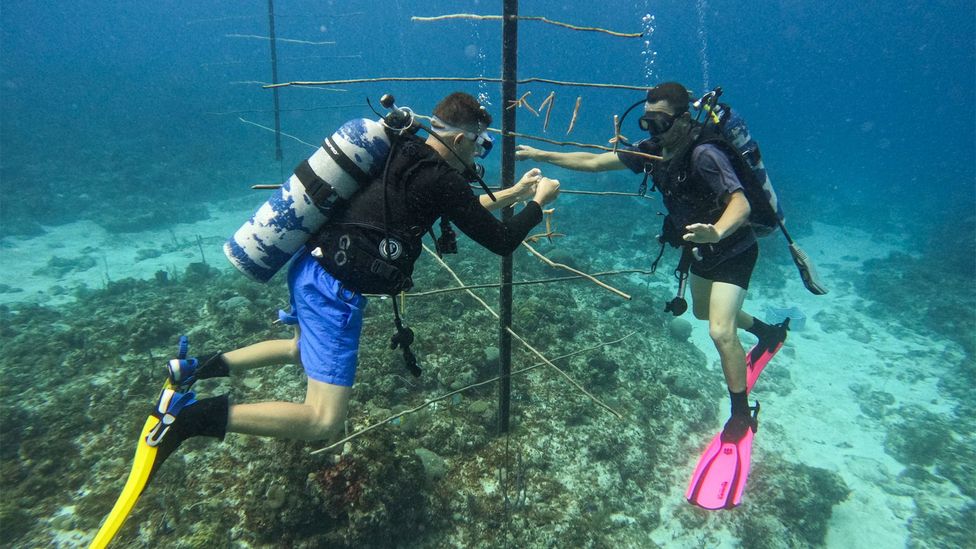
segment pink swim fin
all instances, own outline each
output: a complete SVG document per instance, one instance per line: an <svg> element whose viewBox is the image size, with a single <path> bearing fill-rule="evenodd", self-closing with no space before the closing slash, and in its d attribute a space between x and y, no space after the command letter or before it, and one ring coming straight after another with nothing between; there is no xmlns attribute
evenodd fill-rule
<svg viewBox="0 0 976 549"><path fill-rule="evenodd" d="M786 318L782 323L774 325L775 335L767 340L760 339L746 355L747 391L751 391L761 373L765 367L782 347L786 339L789 328L790 319Z"/></svg>
<svg viewBox="0 0 976 549"><path fill-rule="evenodd" d="M759 408L758 402L752 416L734 417L726 424L726 428L715 436L700 458L692 476L685 496L689 502L708 510L729 509L740 504L750 469L753 437L758 425L757 419ZM731 425L735 420L739 421L738 429Z"/></svg>
<svg viewBox="0 0 976 549"><path fill-rule="evenodd" d="M751 466L752 443L758 424L759 403L757 402L752 415L731 418L722 431L716 435L701 456L692 476L685 496L689 502L708 510L729 509L740 504ZM775 330L768 338L762 338L746 355L747 376L747 391L751 391L763 369L783 346L788 333L790 319L786 318L782 323L772 326Z"/></svg>

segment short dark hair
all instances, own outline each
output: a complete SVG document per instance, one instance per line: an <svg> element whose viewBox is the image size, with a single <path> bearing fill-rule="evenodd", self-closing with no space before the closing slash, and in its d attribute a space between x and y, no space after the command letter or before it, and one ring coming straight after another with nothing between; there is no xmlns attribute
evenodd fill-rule
<svg viewBox="0 0 976 549"><path fill-rule="evenodd" d="M666 101L670 107L674 110L676 115L680 115L689 110L690 94L686 87L677 82L664 82L648 90L646 101L650 103L661 101Z"/></svg>
<svg viewBox="0 0 976 549"><path fill-rule="evenodd" d="M453 92L438 103L433 112L434 115L449 125L468 130L483 131L489 127L492 121L491 115L479 103L473 96L463 92Z"/></svg>

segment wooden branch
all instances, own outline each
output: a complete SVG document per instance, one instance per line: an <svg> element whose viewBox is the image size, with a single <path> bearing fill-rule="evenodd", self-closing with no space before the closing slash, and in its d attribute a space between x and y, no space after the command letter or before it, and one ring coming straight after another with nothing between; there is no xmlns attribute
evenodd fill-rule
<svg viewBox="0 0 976 549"><path fill-rule="evenodd" d="M278 132L283 136L287 137L299 142L312 148L318 148L318 145L314 145L310 143L304 141L297 137L283 132ZM238 116L239 121L246 124L252 125L271 132L275 132L275 130L271 128L244 119Z"/></svg>
<svg viewBox="0 0 976 549"><path fill-rule="evenodd" d="M279 109L279 112L306 112L322 110L349 109L360 109L363 107L359 104L346 104L342 105L325 106L302 108L287 108ZM262 114L275 112L271 109L252 109L250 110L245 110L222 112L204 112L204 114L218 116L248 114L260 113Z"/></svg>
<svg viewBox="0 0 976 549"><path fill-rule="evenodd" d="M608 191L592 191L570 190L564 190L560 189L560 194L573 194L586 195L609 196L627 196L641 198L651 200L655 199L651 196L641 195L638 193L632 193Z"/></svg>
<svg viewBox="0 0 976 549"><path fill-rule="evenodd" d="M571 190L560 189L560 194L572 194L587 195L624 196L640 198L650 200L655 199L651 196L643 195L636 193L631 193L607 191L593 191ZM249 187L253 190L276 190L281 188L282 184L254 184ZM501 188L492 188L493 191L497 190L501 190ZM473 188L481 189L480 185Z"/></svg>
<svg viewBox="0 0 976 549"><path fill-rule="evenodd" d="M654 155L635 150L625 149L618 149L616 152L619 154L628 154L636 156L654 161L660 161L664 158L658 155Z"/></svg>
<svg viewBox="0 0 976 549"><path fill-rule="evenodd" d="M542 254L537 251L530 245L523 241L522 245L526 247L531 253L550 266L556 268L567 270L581 276L602 287L630 301L631 296L598 280L592 276L577 270L564 264L554 262L547 258Z"/></svg>
<svg viewBox="0 0 976 549"><path fill-rule="evenodd" d="M375 78L367 78L321 81L296 81L273 84L266 84L262 87L268 89L295 86L319 86L381 82L485 82L502 83L502 78L486 77L377 77ZM617 84L592 83L565 81L533 77L517 80L516 84L543 83L562 86L601 88L646 91L647 86L638 86Z"/></svg>
<svg viewBox="0 0 976 549"><path fill-rule="evenodd" d="M441 401L463 392L499 381L504 378L526 373L546 364L545 362L540 362L533 365L513 371L507 376L499 376L483 381L475 383L426 401L422 404L413 408L400 412L378 422L370 425L338 441L320 449L311 452L312 455L327 452L340 446L366 433L405 415L411 414L423 409L434 403ZM591 347L571 352L554 358L553 361L560 360L604 347L616 344L634 335L636 331L615 340L601 343Z"/></svg>
<svg viewBox="0 0 976 549"><path fill-rule="evenodd" d="M317 41L319 42L282 38L276 38L275 41L278 42L292 43L308 45L335 45L337 41ZM225 37L233 38L257 39L270 41L272 39L268 36L237 34L225 34Z"/></svg>
<svg viewBox="0 0 976 549"><path fill-rule="evenodd" d="M422 244L424 250L430 254L455 280L461 287L466 286L463 282L451 268L439 255L429 249L429 248L426 244ZM465 290L469 295L477 301L492 315L497 319L500 318L497 312L496 312L482 299L476 294L470 290Z"/></svg>
<svg viewBox="0 0 976 549"><path fill-rule="evenodd" d="M660 161L664 159L661 156L644 153L640 151L624 149L616 149L609 147L598 145L575 142L554 140L538 136L513 132L508 132L503 136L509 136L548 143L560 146L569 146L599 150L633 155L653 161ZM502 134L500 130L493 128L489 128L490 132Z"/></svg>
<svg viewBox="0 0 976 549"><path fill-rule="evenodd" d="M506 331L533 353L548 365L562 375L566 380L600 406L622 421L623 416L618 412L603 402L584 388L561 369L556 366L509 327L506 327Z"/></svg>
<svg viewBox="0 0 976 549"><path fill-rule="evenodd" d="M643 36L643 33L624 33L596 27L579 26L553 20L540 16L517 16L517 20L537 21L564 28L577 31L592 32L596 32L618 37L629 38L639 38ZM482 20L502 20L504 16L494 15L483 15L463 13L429 17L411 17L411 21L424 22L432 22L455 19Z"/></svg>
<svg viewBox="0 0 976 549"><path fill-rule="evenodd" d="M622 149L617 149L599 145L568 141L563 141L553 140L548 138L515 132L503 133L500 129L494 128L487 128L487 131L505 136L510 136L518 138L543 142L560 146L570 146L633 155L653 161L660 161L664 159L660 156L641 152L636 150ZM274 131L274 130L239 117L240 122L257 126L268 131ZM313 148L317 148L317 145L313 145L293 136L283 133L281 134ZM429 120L431 118L415 113L416 117Z"/></svg>

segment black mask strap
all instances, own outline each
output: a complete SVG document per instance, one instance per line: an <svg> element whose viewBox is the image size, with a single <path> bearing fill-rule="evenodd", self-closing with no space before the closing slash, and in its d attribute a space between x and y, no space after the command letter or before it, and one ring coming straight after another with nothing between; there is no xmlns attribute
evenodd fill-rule
<svg viewBox="0 0 976 549"><path fill-rule="evenodd" d="M633 104L624 111L623 115L620 116L619 123L620 128L624 128L624 122L629 113L636 107L645 103L645 99L641 99Z"/></svg>

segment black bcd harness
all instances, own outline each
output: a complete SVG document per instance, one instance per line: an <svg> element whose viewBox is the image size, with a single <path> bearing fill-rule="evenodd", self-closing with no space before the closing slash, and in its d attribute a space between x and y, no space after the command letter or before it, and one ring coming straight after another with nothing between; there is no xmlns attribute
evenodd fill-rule
<svg viewBox="0 0 976 549"><path fill-rule="evenodd" d="M425 155L423 141L416 137L389 131L391 145L381 178L371 179L364 172L365 185L360 180L360 190L354 199L342 204L328 223L308 241L319 264L346 286L358 292L391 296L396 332L391 338L391 349L402 348L405 365L412 375L419 376L422 372L417 358L410 347L415 338L413 330L403 324L397 295L412 288L414 263L422 252L422 236L429 233L434 238L431 224L410 208L408 182L421 170L428 169L438 161ZM457 253L456 235L447 219L441 218L441 237L434 240L438 254ZM340 158L355 165L339 151Z"/></svg>

